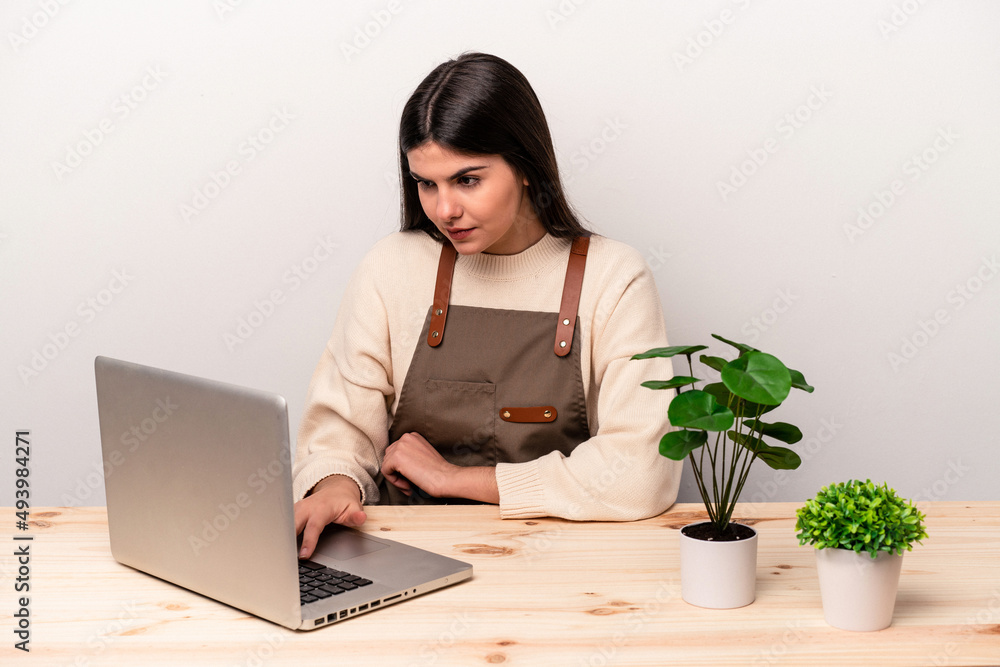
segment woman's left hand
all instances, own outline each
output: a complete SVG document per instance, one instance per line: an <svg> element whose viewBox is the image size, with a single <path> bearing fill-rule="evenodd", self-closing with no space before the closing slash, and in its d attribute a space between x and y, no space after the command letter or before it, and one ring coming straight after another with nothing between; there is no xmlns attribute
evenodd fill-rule
<svg viewBox="0 0 1000 667"><path fill-rule="evenodd" d="M381 470L387 481L397 487L408 497L413 493L411 483L433 497L467 498L495 504L500 502L494 467L464 467L447 462L429 442L418 433L413 432L405 434L387 447Z"/></svg>
<svg viewBox="0 0 1000 667"><path fill-rule="evenodd" d="M409 497L413 491L407 480L433 497L440 497L448 495L448 481L460 470L459 466L447 462L433 446L418 433L407 433L387 448L381 471L388 481Z"/></svg>

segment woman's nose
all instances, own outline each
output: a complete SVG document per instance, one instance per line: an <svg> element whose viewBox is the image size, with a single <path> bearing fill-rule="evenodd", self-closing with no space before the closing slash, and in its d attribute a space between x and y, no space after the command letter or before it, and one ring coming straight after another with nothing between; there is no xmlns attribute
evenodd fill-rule
<svg viewBox="0 0 1000 667"><path fill-rule="evenodd" d="M437 214L439 219L443 221L450 221L460 216L462 212L461 207L453 193L448 189L440 187L437 202Z"/></svg>

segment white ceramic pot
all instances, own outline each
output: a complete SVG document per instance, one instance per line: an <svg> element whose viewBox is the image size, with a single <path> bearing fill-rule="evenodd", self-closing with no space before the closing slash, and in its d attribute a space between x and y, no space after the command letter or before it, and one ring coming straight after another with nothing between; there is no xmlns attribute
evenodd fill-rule
<svg viewBox="0 0 1000 667"><path fill-rule="evenodd" d="M726 542L701 540L689 537L682 530L680 536L680 550L682 597L685 602L696 606L717 609L727 609L745 606L753 602L755 597L757 550L757 532L751 528L754 536L742 540Z"/></svg>
<svg viewBox="0 0 1000 667"><path fill-rule="evenodd" d="M874 560L866 552L856 553L852 550L832 548L828 549L815 549L819 582L825 619L831 626L846 630L861 631L874 631L883 629L891 625L903 556L880 552Z"/></svg>

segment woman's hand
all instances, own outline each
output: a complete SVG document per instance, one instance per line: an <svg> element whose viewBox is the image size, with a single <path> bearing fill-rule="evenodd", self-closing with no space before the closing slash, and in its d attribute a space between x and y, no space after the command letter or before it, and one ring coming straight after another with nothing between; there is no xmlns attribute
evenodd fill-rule
<svg viewBox="0 0 1000 667"><path fill-rule="evenodd" d="M407 433L387 448L381 470L387 481L401 490L405 495L410 496L412 492L411 482L432 497L466 498L491 503L500 503L494 467L462 467L447 462L433 446L418 433Z"/></svg>
<svg viewBox="0 0 1000 667"><path fill-rule="evenodd" d="M362 507L360 489L353 479L344 475L336 474L325 478L316 484L308 496L294 504L294 514L296 533L302 535L299 558L307 558L312 555L322 530L331 522L351 527L361 526L367 517Z"/></svg>
<svg viewBox="0 0 1000 667"><path fill-rule="evenodd" d="M459 467L449 463L419 433L406 433L398 440L390 445L386 450L381 470L386 479L409 497L413 492L408 480L431 496L440 497L447 495L448 479L458 472Z"/></svg>

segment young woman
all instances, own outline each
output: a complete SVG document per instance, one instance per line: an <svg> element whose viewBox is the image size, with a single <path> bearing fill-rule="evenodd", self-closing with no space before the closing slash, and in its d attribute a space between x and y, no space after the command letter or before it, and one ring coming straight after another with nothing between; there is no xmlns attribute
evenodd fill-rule
<svg viewBox="0 0 1000 667"><path fill-rule="evenodd" d="M634 249L589 232L574 215L563 194L550 135L539 101L523 75L505 60L487 54L468 53L437 66L418 87L403 109L399 138L403 230L378 242L357 268L342 301L332 335L312 379L300 430L294 476L296 530L302 534L301 557L310 556L323 527L332 522L356 527L365 521L364 503L494 502L505 519L551 516L582 520L632 520L660 514L674 502L682 466L659 455L657 441L669 427L666 416L671 393L640 388L645 379L668 379L672 374L669 359L628 362L633 354L667 344L659 296L643 258Z"/></svg>

